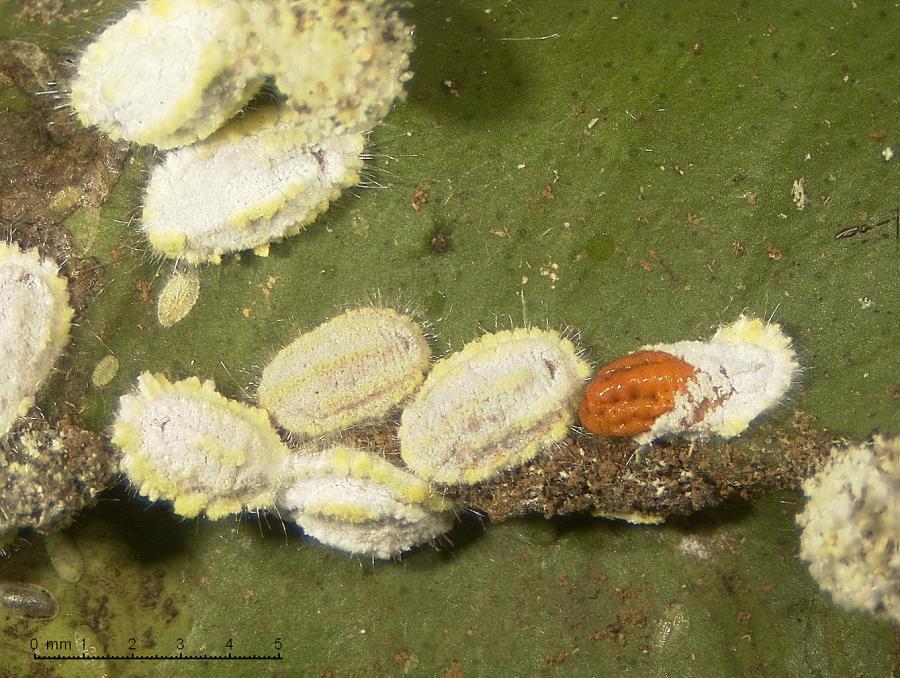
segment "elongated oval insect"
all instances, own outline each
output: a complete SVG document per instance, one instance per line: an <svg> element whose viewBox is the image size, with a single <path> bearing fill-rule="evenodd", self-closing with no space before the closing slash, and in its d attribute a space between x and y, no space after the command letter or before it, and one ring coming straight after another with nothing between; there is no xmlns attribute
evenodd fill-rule
<svg viewBox="0 0 900 678"><path fill-rule="evenodd" d="M194 142L211 134L238 111L263 85L265 74L259 70L257 47L241 3L234 0L152 0L140 4L107 29L85 49L78 61L77 74L72 84L71 103L83 125L97 127L112 137L165 148L171 148Z"/></svg>
<svg viewBox="0 0 900 678"><path fill-rule="evenodd" d="M530 328L502 331L485 335L435 365L416 397L403 411L398 435L404 462L416 473L428 480L449 484L458 483L473 484L528 461L548 446L564 438L573 419L575 402L589 373L589 365L578 357L575 345L555 332Z"/></svg>
<svg viewBox="0 0 900 678"><path fill-rule="evenodd" d="M92 373L91 380L95 387L101 388L109 384L115 377L119 369L119 362L117 357L113 355L107 355L96 364Z"/></svg>
<svg viewBox="0 0 900 678"><path fill-rule="evenodd" d="M694 375L695 369L684 361L661 351L639 351L615 360L600 368L595 376L585 389L579 410L580 421L592 433L609 436L631 436L648 431L659 416L672 410L675 404L675 395L685 388L687 380Z"/></svg>
<svg viewBox="0 0 900 678"><path fill-rule="evenodd" d="M214 519L243 510L269 506L273 503L279 469L288 452L264 411L226 398L216 392L212 381L201 382L195 377L172 383L162 376L145 372L139 376L137 390L132 394L123 396L113 427L113 442L123 450L122 468L139 492L152 500L169 500L173 502L175 512L186 517L194 517L202 512Z"/></svg>
<svg viewBox="0 0 900 678"><path fill-rule="evenodd" d="M383 417L421 384L430 363L431 351L421 327L410 318L391 309L365 307L350 310L303 334L281 351L264 369L258 392L259 402L281 426L296 434L314 436Z"/></svg>
<svg viewBox="0 0 900 678"><path fill-rule="evenodd" d="M55 617L57 612L57 604L53 596L44 588L30 584L26 584L7 582L0 582L0 607L21 617L47 619Z"/></svg>
<svg viewBox="0 0 900 678"><path fill-rule="evenodd" d="M74 583L81 579L84 568L84 561L80 551L71 538L61 532L45 535L44 540L45 547L49 556L54 570L61 579Z"/></svg>
<svg viewBox="0 0 900 678"><path fill-rule="evenodd" d="M246 114L242 119L233 121L208 140L168 153L163 163L153 169L146 190L140 228L155 251L165 257L180 259L192 264L207 262L218 263L223 255L250 249L261 255L267 254L270 243L298 233L322 213L344 188L358 182L364 138L359 134L330 137L314 143L294 125L284 107L271 107Z"/></svg>
<svg viewBox="0 0 900 678"><path fill-rule="evenodd" d="M280 511L303 528L304 532L322 543L347 552L377 558L390 558L445 533L452 526L451 507L440 495L432 494L427 483L411 474L368 452L348 447L334 447L318 453L293 455L286 466L286 481L276 500Z"/></svg>
<svg viewBox="0 0 900 678"><path fill-rule="evenodd" d="M17 244L0 243L0 297L3 301L3 308L0 312L0 363L4 367L0 372L0 435L6 434L19 417L25 414L34 402L35 394L46 379L67 341L73 312L69 305L66 281L57 274L57 264L47 259L40 260L36 251L21 252Z"/></svg>
<svg viewBox="0 0 900 678"><path fill-rule="evenodd" d="M190 267L186 269L177 268L173 271L160 292L157 304L157 317L161 326L170 327L178 323L188 315L199 298L200 288L199 272L196 267Z"/></svg>

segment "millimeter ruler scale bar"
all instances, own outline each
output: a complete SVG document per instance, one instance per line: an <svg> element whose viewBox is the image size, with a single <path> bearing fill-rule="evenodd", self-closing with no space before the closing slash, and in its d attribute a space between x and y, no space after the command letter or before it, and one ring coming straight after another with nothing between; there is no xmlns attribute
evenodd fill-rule
<svg viewBox="0 0 900 678"><path fill-rule="evenodd" d="M183 653L166 655L155 654L151 655L140 654L118 655L107 654L99 655L82 653L81 655L45 655L33 654L33 659L47 661L76 661L80 660L91 661L103 660L146 661L158 660L169 661L173 660L180 661L236 661L283 660L280 652L274 655L235 655L228 653L223 655L209 654L196 655Z"/></svg>
<svg viewBox="0 0 900 678"><path fill-rule="evenodd" d="M274 653L252 653L234 652L236 641L231 637L222 645L223 652L204 652L202 646L199 653L192 651L184 638L180 637L176 640L174 651L169 653L157 653L141 652L137 646L137 638L129 638L124 653L109 652L99 653L89 650L86 639L73 641L62 639L47 639L31 638L30 645L33 659L37 661L96 661L100 660L121 661L279 661L284 659L282 637L274 638L273 647Z"/></svg>

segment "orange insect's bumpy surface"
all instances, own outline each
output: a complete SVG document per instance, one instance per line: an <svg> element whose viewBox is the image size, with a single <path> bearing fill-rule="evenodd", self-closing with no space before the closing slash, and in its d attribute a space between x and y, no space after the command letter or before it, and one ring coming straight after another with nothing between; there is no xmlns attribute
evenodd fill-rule
<svg viewBox="0 0 900 678"><path fill-rule="evenodd" d="M586 387L580 405L579 414L582 425L594 434L609 436L633 436L650 430L656 418L674 409L675 396L686 387L686 383L695 373L695 368L688 363L670 354L660 351L638 351L615 360L600 368L594 378Z"/></svg>

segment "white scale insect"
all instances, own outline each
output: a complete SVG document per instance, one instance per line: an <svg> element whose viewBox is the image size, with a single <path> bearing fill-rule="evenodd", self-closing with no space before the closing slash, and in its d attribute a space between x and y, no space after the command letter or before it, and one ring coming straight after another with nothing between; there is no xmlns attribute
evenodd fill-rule
<svg viewBox="0 0 900 678"><path fill-rule="evenodd" d="M176 514L193 518L202 512L212 519L247 510L271 507L274 501L279 469L289 453L264 411L226 398L217 392L212 381L201 382L195 377L172 383L162 376L145 372L139 376L135 393L123 396L113 427L113 442L123 450L122 468L140 493L152 500L172 500Z"/></svg>
<svg viewBox="0 0 900 678"><path fill-rule="evenodd" d="M149 0L138 5L89 44L80 56L70 102L84 126L95 126L112 137L174 150L153 170L146 191L141 229L158 255L194 264L220 262L222 255L249 250L265 256L270 243L300 232L349 186L358 183L364 132L385 116L395 100L405 98L403 85L412 75L408 70L413 31L400 17L392 3L381 0L322 0L297 11L296 3L286 0L246 3L233 0ZM160 323L167 328L182 320L196 300L196 286L180 285L176 274L160 297L158 309ZM284 96L281 104L256 111L225 125L260 89L267 77L272 77Z"/></svg>
<svg viewBox="0 0 900 678"><path fill-rule="evenodd" d="M486 334L435 365L414 400L403 411L399 436L402 459L414 472L431 481L448 484L472 484L529 461L542 450L563 439L574 419L574 404L590 371L589 365L579 357L573 343L551 331L529 328Z"/></svg>
<svg viewBox="0 0 900 678"><path fill-rule="evenodd" d="M258 392L259 404L269 411L280 425L295 434L306 436L319 436L364 422L385 417L391 410L420 386L430 365L431 351L422 329L414 320L391 309L363 307L346 312L301 335L281 351L264 369Z"/></svg>
<svg viewBox="0 0 900 678"><path fill-rule="evenodd" d="M452 527L453 519L449 504L439 495L431 492L428 483L368 452L348 447L334 447L318 453L293 455L287 465L285 485L278 495L277 504L282 514L302 527L305 533L323 543L350 553L376 558L389 558L442 535Z"/></svg>
<svg viewBox="0 0 900 678"><path fill-rule="evenodd" d="M20 416L24 416L34 402L35 394L46 379L68 340L73 311L70 307L66 280L58 275L58 264L48 259L40 259L36 251L21 252L17 244L0 243L0 297L3 301L0 311L0 363L3 367L0 383L0 435L6 434Z"/></svg>
<svg viewBox="0 0 900 678"><path fill-rule="evenodd" d="M695 369L695 375L688 381L685 389L676 394L673 409L657 418L650 430L634 437L642 445L663 438L685 437L702 439L716 435L730 439L742 433L756 417L778 403L791 386L799 369L791 338L782 331L780 325L742 315L737 321L719 328L709 341L690 341L644 346L641 350L665 352L683 360Z"/></svg>
<svg viewBox="0 0 900 678"><path fill-rule="evenodd" d="M835 602L846 609L861 610L897 624L900 620L900 562L896 549L900 539L900 437L875 436L873 442L844 449L835 448L825 466L802 486L809 500L796 522L803 528L800 543L800 557L809 562L810 572L821 588L831 593Z"/></svg>
<svg viewBox="0 0 900 678"><path fill-rule="evenodd" d="M230 124L205 141L170 152L152 172L145 193L141 230L155 251L163 256L192 263L218 263L223 255L249 249L265 255L271 242L297 233L327 208L343 189L358 182L364 138L359 133L332 137L311 144L308 137L285 118L286 109L273 107L255 111Z"/></svg>
<svg viewBox="0 0 900 678"><path fill-rule="evenodd" d="M79 57L77 74L72 84L71 103L83 125L97 127L111 137L167 149L194 142L211 134L238 111L262 86L266 75L260 72L242 4L236 0L153 0L140 4L107 29Z"/></svg>
<svg viewBox="0 0 900 678"><path fill-rule="evenodd" d="M290 0L247 3L234 0L149 0L138 5L89 44L79 59L77 75L72 84L71 102L84 126L95 126L114 138L170 149L204 139L224 124L259 90L268 75L273 77L295 115L295 123L314 142L334 134L360 132L371 127L387 113L393 101L404 96L403 83L412 75L407 71L412 44L411 31L388 2L377 0L325 0L307 5L300 14Z"/></svg>

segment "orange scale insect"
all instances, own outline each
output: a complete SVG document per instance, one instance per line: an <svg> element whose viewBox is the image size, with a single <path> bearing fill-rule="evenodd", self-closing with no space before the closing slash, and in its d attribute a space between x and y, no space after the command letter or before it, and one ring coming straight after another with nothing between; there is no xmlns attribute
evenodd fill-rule
<svg viewBox="0 0 900 678"><path fill-rule="evenodd" d="M617 359L600 368L595 376L585 389L580 403L579 414L582 425L589 431L598 435L628 437L649 431L656 419L674 408L676 395L684 390L688 381L696 374L695 368L683 360L663 351L644 350L635 352Z"/></svg>

